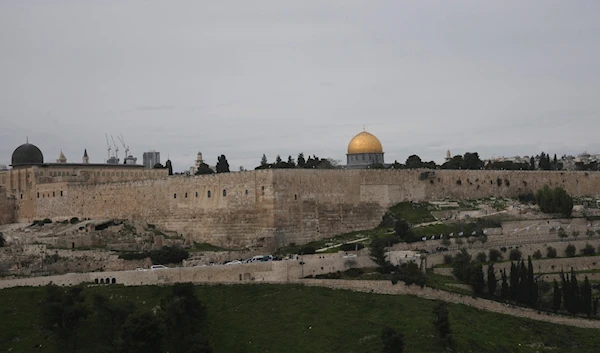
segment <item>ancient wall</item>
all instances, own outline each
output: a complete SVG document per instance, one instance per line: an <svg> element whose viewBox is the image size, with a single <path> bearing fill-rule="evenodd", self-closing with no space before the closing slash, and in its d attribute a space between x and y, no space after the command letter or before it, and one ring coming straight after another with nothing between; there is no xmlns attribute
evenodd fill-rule
<svg viewBox="0 0 600 353"><path fill-rule="evenodd" d="M16 219L15 217L16 207L16 203L14 198L10 197L2 187L0 187L0 225L5 224L14 223Z"/></svg>
<svg viewBox="0 0 600 353"><path fill-rule="evenodd" d="M146 221L191 237L196 242L206 242L228 248L253 247L272 247L273 235L273 202L272 173L266 172L253 172L231 173L220 175L189 176L179 176L162 179L89 185L68 185L64 197L36 199L37 218L60 218L125 219Z"/></svg>
<svg viewBox="0 0 600 353"><path fill-rule="evenodd" d="M388 207L402 201L424 201L428 200L495 197L514 197L522 193L534 191L546 185L563 187L573 196L596 195L600 194L600 172L594 172L416 170L261 170L192 177L176 176L162 179L83 185L68 184L63 197L37 198L35 194L35 219L52 218L123 218L148 221L192 237L195 241L208 242L225 247L267 246L272 247L324 238L341 233L372 228L378 224ZM52 192L39 185L42 194ZM20 210L19 219L29 214Z"/></svg>

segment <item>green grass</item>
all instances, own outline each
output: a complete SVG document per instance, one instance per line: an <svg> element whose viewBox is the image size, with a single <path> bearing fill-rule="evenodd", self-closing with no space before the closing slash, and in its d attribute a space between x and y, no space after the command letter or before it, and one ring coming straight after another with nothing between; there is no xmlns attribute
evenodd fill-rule
<svg viewBox="0 0 600 353"><path fill-rule="evenodd" d="M306 247L312 247L316 250L335 244L336 245L340 245L345 243L351 241L363 238L370 238L384 233L389 230L383 229L375 229L371 230L359 231L341 234L335 236L331 238L322 239L317 241L313 241L303 245L292 244L278 249L276 253L284 255L287 254L295 254L299 253L300 249ZM338 248L332 248L324 253L335 253L341 250ZM371 241L368 239L361 243L365 244Z"/></svg>
<svg viewBox="0 0 600 353"><path fill-rule="evenodd" d="M197 286L197 296L208 308L208 321L206 333L216 353L243 352L286 352L290 353L311 352L381 352L380 334L383 326L390 326L405 334L406 352L445 352L444 348L433 338L431 321L434 302L410 296L394 296L305 287L297 285L246 285L228 286ZM572 328L481 311L462 305L449 304L452 331L458 352L597 352L600 341L597 330ZM39 303L44 293L44 288L14 288L0 291L1 312L0 327L0 351L23 352L53 352L53 343L39 328ZM136 302L139 308L149 309L157 305L170 288L157 286L131 287L87 287L86 294L100 293L113 298L125 297ZM98 352L103 345L98 342L86 342L84 352ZM82 337L89 336L92 328L83 324L84 331ZM42 348L32 348L40 343Z"/></svg>
<svg viewBox="0 0 600 353"><path fill-rule="evenodd" d="M431 211L437 210L436 208L428 203L419 203L403 202L391 207L389 210L394 216L397 219L403 219L412 224L416 224L432 222L437 220L431 215Z"/></svg>

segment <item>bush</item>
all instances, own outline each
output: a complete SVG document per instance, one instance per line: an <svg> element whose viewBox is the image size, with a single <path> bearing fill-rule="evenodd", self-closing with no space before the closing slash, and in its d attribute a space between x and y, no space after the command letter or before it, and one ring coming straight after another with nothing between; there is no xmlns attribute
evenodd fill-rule
<svg viewBox="0 0 600 353"><path fill-rule="evenodd" d="M499 250L495 249L490 249L489 254L489 261L492 262L497 262L503 259L503 255L502 254Z"/></svg>
<svg viewBox="0 0 600 353"><path fill-rule="evenodd" d="M75 224L79 223L79 219L76 217L74 217L70 219L69 223L71 224Z"/></svg>
<svg viewBox="0 0 600 353"><path fill-rule="evenodd" d="M412 262L410 262L401 265L401 266L396 268L396 271L392 279L392 283L399 281L403 281L407 285L417 284L422 287L426 285L427 279L426 275L421 270L418 265Z"/></svg>
<svg viewBox="0 0 600 353"><path fill-rule="evenodd" d="M360 250L364 248L364 245L359 243L354 243L350 244L343 244L340 246L340 250L345 251L355 251Z"/></svg>
<svg viewBox="0 0 600 353"><path fill-rule="evenodd" d="M537 250L533 255L532 257L537 260L538 260L542 258L542 254L540 250Z"/></svg>
<svg viewBox="0 0 600 353"><path fill-rule="evenodd" d="M151 260L153 264L172 264L179 263L183 260L189 258L189 253L185 250L177 246L163 246L163 249L150 251L149 255Z"/></svg>
<svg viewBox="0 0 600 353"><path fill-rule="evenodd" d="M578 231L572 231L572 236L575 237L579 236L580 232Z"/></svg>
<svg viewBox="0 0 600 353"><path fill-rule="evenodd" d="M316 249L314 247L310 246L304 246L306 247L302 247L298 252L300 254L314 254L316 253Z"/></svg>
<svg viewBox="0 0 600 353"><path fill-rule="evenodd" d="M573 206L573 200L562 187L557 187L551 190L547 184L543 189L538 190L535 195L535 199L542 212L547 213L559 213L565 217L571 217Z"/></svg>
<svg viewBox="0 0 600 353"><path fill-rule="evenodd" d="M117 256L121 259L129 261L134 260L141 260L149 257L150 256L149 252L124 252Z"/></svg>
<svg viewBox="0 0 600 353"><path fill-rule="evenodd" d="M522 254L520 250L518 249L512 249L509 254L509 259L512 261L517 261L521 260L522 256Z"/></svg>
<svg viewBox="0 0 600 353"><path fill-rule="evenodd" d="M454 259L452 255L448 254L447 254L445 255L444 256L444 263L446 264L450 264L452 263Z"/></svg>
<svg viewBox="0 0 600 353"><path fill-rule="evenodd" d="M550 258L556 258L557 254L557 250L553 247L548 247L547 250L547 257Z"/></svg>
<svg viewBox="0 0 600 353"><path fill-rule="evenodd" d="M364 270L360 268L350 268L344 272L345 275L352 278L356 278L359 277L364 274Z"/></svg>
<svg viewBox="0 0 600 353"><path fill-rule="evenodd" d="M574 257L576 253L576 249L574 245L570 244L566 247L565 252L566 256L569 257Z"/></svg>
<svg viewBox="0 0 600 353"><path fill-rule="evenodd" d="M594 231L591 230L587 230L586 233L587 236L590 237L594 236Z"/></svg>
<svg viewBox="0 0 600 353"><path fill-rule="evenodd" d="M486 263L487 261L487 256L485 252L479 252L476 256L476 261L477 261L481 263Z"/></svg>
<svg viewBox="0 0 600 353"><path fill-rule="evenodd" d="M528 193L524 194L519 194L517 198L521 203L526 204L533 203L535 200L535 196L532 194L534 193Z"/></svg>
<svg viewBox="0 0 600 353"><path fill-rule="evenodd" d="M48 218L45 218L42 222L45 224L51 224L52 222L52 220Z"/></svg>
<svg viewBox="0 0 600 353"><path fill-rule="evenodd" d="M564 238L568 236L566 232L563 228L559 228L557 233L560 238Z"/></svg>
<svg viewBox="0 0 600 353"><path fill-rule="evenodd" d="M585 248L581 250L582 254L585 256L593 256L596 254L596 250L592 245L588 244L586 244Z"/></svg>

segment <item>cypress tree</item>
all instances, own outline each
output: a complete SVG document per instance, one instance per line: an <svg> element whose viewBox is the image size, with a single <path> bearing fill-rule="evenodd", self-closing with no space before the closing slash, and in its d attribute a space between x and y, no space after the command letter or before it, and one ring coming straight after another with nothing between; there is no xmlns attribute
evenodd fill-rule
<svg viewBox="0 0 600 353"><path fill-rule="evenodd" d="M561 298L562 294L557 281L555 280L554 279L553 290L553 311L556 312L560 310L561 304Z"/></svg>
<svg viewBox="0 0 600 353"><path fill-rule="evenodd" d="M517 301L524 304L528 304L528 272L525 266L523 258L519 264L519 280L517 292Z"/></svg>
<svg viewBox="0 0 600 353"><path fill-rule="evenodd" d="M502 271L501 272L502 281L501 288L501 299L504 300L508 299L510 295L510 291L509 286L507 282L507 278L506 271L505 269Z"/></svg>
<svg viewBox="0 0 600 353"><path fill-rule="evenodd" d="M516 301L518 301L518 295L519 279L518 268L516 264L512 262L511 261L510 278L510 299Z"/></svg>
<svg viewBox="0 0 600 353"><path fill-rule="evenodd" d="M534 271L531 258L529 255L528 260L528 267L527 284L526 288L527 292L527 305L534 307L538 300L537 284L534 277Z"/></svg>
<svg viewBox="0 0 600 353"><path fill-rule="evenodd" d="M582 309L581 311L587 315L589 317L591 317L592 313L592 289L587 276L585 276L584 284L582 285L581 289Z"/></svg>
<svg viewBox="0 0 600 353"><path fill-rule="evenodd" d="M573 314L583 311L582 305L581 294L576 275L573 268L571 268L570 281L571 300L572 300L571 308L570 312Z"/></svg>
<svg viewBox="0 0 600 353"><path fill-rule="evenodd" d="M488 278L488 292L490 296L494 297L495 295L496 290L497 286L497 282L493 263L489 263L487 274Z"/></svg>
<svg viewBox="0 0 600 353"><path fill-rule="evenodd" d="M477 262L477 263L473 262L469 265L471 266L470 277L470 283L472 286L475 294L482 294L485 288L485 282L482 264Z"/></svg>

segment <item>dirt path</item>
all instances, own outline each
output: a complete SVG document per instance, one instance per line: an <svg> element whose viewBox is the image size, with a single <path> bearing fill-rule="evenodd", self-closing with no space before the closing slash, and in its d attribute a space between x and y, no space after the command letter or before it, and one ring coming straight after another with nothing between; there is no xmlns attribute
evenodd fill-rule
<svg viewBox="0 0 600 353"><path fill-rule="evenodd" d="M423 298L433 300L440 300L453 303L467 305L479 309L508 315L556 324L585 328L600 329L600 320L590 320L583 318L568 317L544 312L539 313L535 310L515 306L485 299L472 297L450 292L435 289L427 287L423 288L416 286L407 286L401 283L393 285L388 281L335 280L302 279L293 282L309 286L317 286L335 289L343 289L361 292L385 294L398 295L414 295Z"/></svg>

